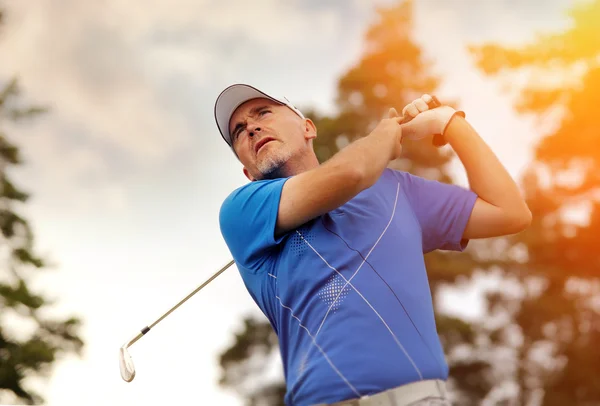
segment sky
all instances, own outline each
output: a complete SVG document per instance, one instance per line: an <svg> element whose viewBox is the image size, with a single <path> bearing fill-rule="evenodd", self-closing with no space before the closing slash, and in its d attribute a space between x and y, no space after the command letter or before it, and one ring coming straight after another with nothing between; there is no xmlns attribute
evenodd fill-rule
<svg viewBox="0 0 600 406"><path fill-rule="evenodd" d="M26 164L12 173L17 183L33 195L22 211L34 228L37 250L55 266L32 279L31 287L57 300L50 315L77 315L83 319L82 335L86 345L81 358L71 355L58 362L49 380L31 380L51 405L200 404L241 405L239 398L217 386L219 374L217 355L231 343L244 315L261 315L246 291L236 269L230 269L166 319L130 349L138 374L131 384L120 380L117 349L185 296L231 258L217 226L220 203L234 189L246 183L239 164L218 133L213 116L213 104L220 91L232 83L247 82L277 96L285 96L296 105L333 112L337 78L357 61L362 51L364 33L375 17L375 6L394 3L389 0L296 0L283 2L274 0L176 0L83 2L76 0L41 0L34 2L0 0L0 7L7 10L7 21L0 34L0 83L17 74L26 100L50 107L50 112L30 123L6 126L7 132L20 147ZM492 40L515 45L533 39L538 32L565 28L567 0L453 0L415 0L415 38L443 80L437 96L457 100L471 122L516 179L521 174L540 135L531 119L516 116L504 83L480 75L468 55L466 46ZM478 303L477 297L451 291L448 302L467 315L478 310L452 298ZM458 162L453 167L459 183L467 182Z"/></svg>

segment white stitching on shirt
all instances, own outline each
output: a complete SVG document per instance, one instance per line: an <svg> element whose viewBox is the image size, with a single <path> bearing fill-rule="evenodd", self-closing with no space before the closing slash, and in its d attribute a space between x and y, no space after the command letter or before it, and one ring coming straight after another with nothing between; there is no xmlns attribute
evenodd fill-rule
<svg viewBox="0 0 600 406"><path fill-rule="evenodd" d="M328 267L337 273L340 277L346 281L346 285L350 285L363 300L373 311L381 321L387 329L392 336L394 340L398 346L408 359L418 374L420 379L422 380L423 376L421 372L417 366L414 361L410 356L397 337L388 325L383 318L375 309L370 303L350 281L345 278L337 269L329 264L323 257L303 236L300 232L296 230L296 233L298 233L302 239L321 259ZM397 196L398 196L399 185L398 183ZM354 277L358 270L357 270L352 277ZM314 342L316 346L316 341L314 341Z"/></svg>
<svg viewBox="0 0 600 406"><path fill-rule="evenodd" d="M390 225L394 217L396 209L398 198L400 184L398 183L395 201L391 216L389 221L381 234L373 246L367 254L363 259L360 265L357 269L345 284L335 298L333 302L329 307L315 335L315 339L317 337L324 323L332 308L337 301L341 294L350 282L357 274L362 267L381 239L386 232Z"/></svg>
<svg viewBox="0 0 600 406"><path fill-rule="evenodd" d="M335 268L330 265L318 252L307 242L310 248L324 261L327 266L333 270L345 280L367 304L375 313L385 326L388 330L401 350L402 350L417 372L422 381L423 377L420 371L410 356L407 352L391 329L382 317L374 308L370 303L358 290L354 285L350 282Z"/></svg>
<svg viewBox="0 0 600 406"><path fill-rule="evenodd" d="M304 326L299 318L295 316L293 310L289 307L283 304L279 296L276 296L282 307L290 311L292 317L298 320L300 327L304 329L312 340L313 343L321 353L332 368L344 381L357 396L360 397L362 396L356 389L345 377L338 369L324 351L317 343L314 336L310 332L307 327Z"/></svg>

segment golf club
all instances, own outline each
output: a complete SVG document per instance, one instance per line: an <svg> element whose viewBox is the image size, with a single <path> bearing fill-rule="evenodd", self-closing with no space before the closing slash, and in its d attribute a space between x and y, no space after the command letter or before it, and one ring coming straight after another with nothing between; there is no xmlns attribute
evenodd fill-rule
<svg viewBox="0 0 600 406"><path fill-rule="evenodd" d="M234 264L234 260L232 260L223 267L173 307L150 325L143 328L141 330L137 335L121 347L119 351L119 366L122 379L130 383L135 377L135 370L133 362L128 350L128 348L136 342L152 328L156 325L190 298L203 288L227 269Z"/></svg>
<svg viewBox="0 0 600 406"><path fill-rule="evenodd" d="M223 267L197 288L154 322L148 326L142 328L138 334L120 348L119 353L119 362L121 377L127 382L131 382L135 376L135 368L131 357L127 349L136 342L152 328L199 291L232 265L234 264L234 260L232 260ZM439 133L434 136L433 144L439 147L440 146L444 145L443 137ZM433 95L432 100L429 104L430 109L442 106L437 98ZM406 123L408 122L413 118L408 116L402 119L400 123Z"/></svg>

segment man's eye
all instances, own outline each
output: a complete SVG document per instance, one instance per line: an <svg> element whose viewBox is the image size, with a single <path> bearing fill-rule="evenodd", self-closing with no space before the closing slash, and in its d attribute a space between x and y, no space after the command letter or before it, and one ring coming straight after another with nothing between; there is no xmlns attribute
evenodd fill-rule
<svg viewBox="0 0 600 406"><path fill-rule="evenodd" d="M237 141L237 139L242 131L242 129L243 128L239 127L235 129L232 135L235 142L236 139Z"/></svg>
<svg viewBox="0 0 600 406"><path fill-rule="evenodd" d="M263 116L264 114L272 112L269 110L262 110L259 114L259 116Z"/></svg>

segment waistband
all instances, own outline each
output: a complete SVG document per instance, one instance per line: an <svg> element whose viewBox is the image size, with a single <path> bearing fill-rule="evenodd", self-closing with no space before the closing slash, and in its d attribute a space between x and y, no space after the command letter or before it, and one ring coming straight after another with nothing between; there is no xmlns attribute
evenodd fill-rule
<svg viewBox="0 0 600 406"><path fill-rule="evenodd" d="M413 403L428 397L437 397L447 399L447 391L445 381L441 380L424 380L404 385L391 389L376 394L355 399L347 400L331 404L328 406L407 406ZM325 406L325 404L320 405Z"/></svg>

